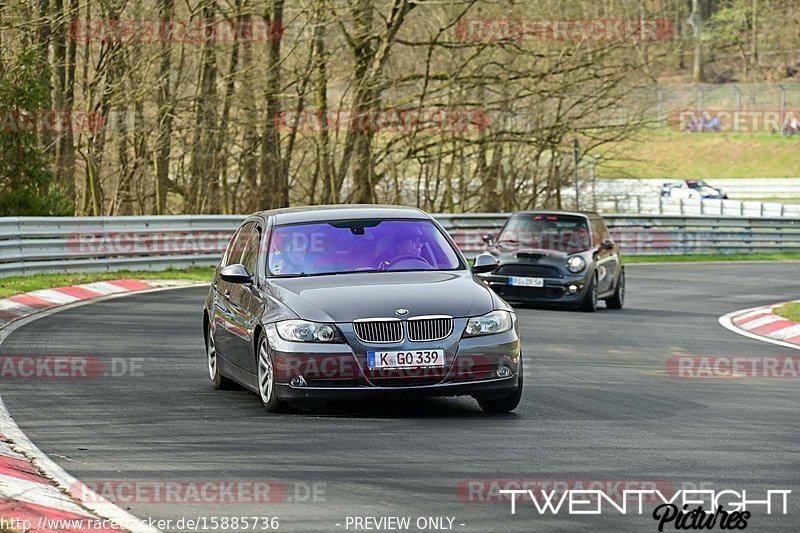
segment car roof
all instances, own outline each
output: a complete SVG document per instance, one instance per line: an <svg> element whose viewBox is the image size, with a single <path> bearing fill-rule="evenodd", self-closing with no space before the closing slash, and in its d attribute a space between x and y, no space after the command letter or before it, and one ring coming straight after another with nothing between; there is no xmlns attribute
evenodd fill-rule
<svg viewBox="0 0 800 533"><path fill-rule="evenodd" d="M543 215L566 216L577 216L581 217L600 216L596 212L584 211L570 211L548 210L531 210L527 211L513 212L511 216L528 215Z"/></svg>
<svg viewBox="0 0 800 533"><path fill-rule="evenodd" d="M343 204L339 205L325 205L294 207L263 211L254 214L253 216L259 216L265 219L272 217L275 224L279 225L300 223L319 222L334 220L342 220L396 218L429 220L430 216L422 210L410 207L387 205L357 204Z"/></svg>

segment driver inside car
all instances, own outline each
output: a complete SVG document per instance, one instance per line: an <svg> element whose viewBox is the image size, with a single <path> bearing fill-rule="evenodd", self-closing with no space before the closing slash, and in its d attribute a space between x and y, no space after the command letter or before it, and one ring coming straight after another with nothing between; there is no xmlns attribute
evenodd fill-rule
<svg viewBox="0 0 800 533"><path fill-rule="evenodd" d="M378 269L385 270L396 264L407 260L417 262L421 261L429 265L429 262L421 255L425 241L421 234L398 233L393 236L391 248L387 252L379 263Z"/></svg>

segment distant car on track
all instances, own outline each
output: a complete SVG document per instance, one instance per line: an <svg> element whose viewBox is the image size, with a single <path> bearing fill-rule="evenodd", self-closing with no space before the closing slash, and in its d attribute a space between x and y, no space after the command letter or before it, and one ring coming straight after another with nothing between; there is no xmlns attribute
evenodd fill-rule
<svg viewBox="0 0 800 533"><path fill-rule="evenodd" d="M661 190L661 197L667 197L685 199L726 199L729 197L722 190L711 186L703 180L684 180L680 181L663 183Z"/></svg>
<svg viewBox="0 0 800 533"><path fill-rule="evenodd" d="M587 212L527 211L513 214L496 237L492 234L484 236L488 249L476 258L475 265L489 264L492 260L500 261L497 269L478 276L507 301L558 305L592 312L597 310L598 300L604 300L609 309L622 309L625 297L625 272L619 247L612 241L606 224L598 214Z"/></svg>
<svg viewBox="0 0 800 533"><path fill-rule="evenodd" d="M328 206L283 209L256 213L247 218L234 235L215 274L205 305L203 321L209 375L215 388L222 388L234 381L257 393L269 411L282 411L287 403L390 395L473 396L486 412L506 412L517 408L524 387L519 329L513 309L475 276L496 267L497 262L470 267L452 239L431 216L417 209L386 206Z"/></svg>

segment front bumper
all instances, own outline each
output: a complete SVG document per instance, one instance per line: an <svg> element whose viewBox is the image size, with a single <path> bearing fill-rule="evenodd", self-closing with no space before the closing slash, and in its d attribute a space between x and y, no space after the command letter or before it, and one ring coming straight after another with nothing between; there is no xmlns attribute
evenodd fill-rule
<svg viewBox="0 0 800 533"><path fill-rule="evenodd" d="M488 274L478 275L482 280L501 297L507 301L514 302L571 305L577 305L582 302L588 289L589 281L589 275L585 272L575 275L566 275L560 278L543 278L545 284L541 288L510 285L511 276ZM575 293L570 292L570 286L575 286Z"/></svg>
<svg viewBox="0 0 800 533"><path fill-rule="evenodd" d="M346 387L316 387L312 386L300 387L294 387L286 383L278 384L277 392L281 398L287 401L313 401L340 400L381 397L414 396L459 396L468 395L493 397L506 395L516 390L518 383L518 373L509 377L469 382L456 382L400 387L384 387L367 385Z"/></svg>
<svg viewBox="0 0 800 533"><path fill-rule="evenodd" d="M459 338L467 319L455 319L454 333L439 341L370 346L360 343L352 334L351 324L337 324L347 342L338 344L288 342L278 337L273 324L265 327L278 394L284 400L327 400L400 395L431 396L451 396L470 395L491 396L508 394L517 388L520 359L520 344L516 320L511 330L500 334L469 338ZM392 370L369 370L366 363L366 352L372 350L420 350L443 349L445 356L445 366L416 369ZM512 375L502 377L498 373L501 367L508 367Z"/></svg>

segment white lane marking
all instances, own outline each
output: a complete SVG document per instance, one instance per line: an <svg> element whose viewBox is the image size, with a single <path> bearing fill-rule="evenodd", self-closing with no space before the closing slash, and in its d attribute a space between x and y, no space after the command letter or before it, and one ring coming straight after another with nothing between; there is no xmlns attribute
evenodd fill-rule
<svg viewBox="0 0 800 533"><path fill-rule="evenodd" d="M80 298L52 289L43 289L26 293L31 295L60 305L74 302L80 300Z"/></svg>
<svg viewBox="0 0 800 533"><path fill-rule="evenodd" d="M34 459L35 464L61 488L68 491L80 482L39 449L17 425L0 397L0 432L13 441L16 447L22 450L30 457ZM121 525L131 533L162 533L158 529L149 526L136 517L95 493L81 484L80 494L85 497L80 503L99 516L112 520ZM88 300L84 300L45 310L37 314L20 319L7 326L0 328L0 344L15 330L34 321L58 312L94 303L147 292L154 292L170 290L176 290L176 287L160 287L152 289L110 295ZM206 286L209 283L198 283L179 288Z"/></svg>
<svg viewBox="0 0 800 533"><path fill-rule="evenodd" d="M19 453L14 450L5 442L0 441L0 455L11 458L20 460L27 461L27 458L23 455Z"/></svg>
<svg viewBox="0 0 800 533"><path fill-rule="evenodd" d="M106 295L110 294L121 293L129 290L119 286L117 286L107 282L95 282L92 283L80 285L80 287L96 292L102 295Z"/></svg>
<svg viewBox="0 0 800 533"><path fill-rule="evenodd" d="M46 484L46 480L38 482L6 475L0 473L0 491L5 497L32 504L46 507L83 516L90 516L85 510L73 502L55 486Z"/></svg>
<svg viewBox="0 0 800 533"><path fill-rule="evenodd" d="M738 327L733 324L733 319L743 313L751 312L756 309L762 309L763 305L758 307L735 311L719 317L718 321L721 326L737 334L753 339L797 350L800 350L800 345L773 339L763 336L754 334Z"/></svg>

